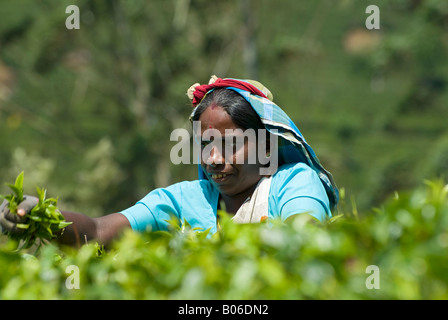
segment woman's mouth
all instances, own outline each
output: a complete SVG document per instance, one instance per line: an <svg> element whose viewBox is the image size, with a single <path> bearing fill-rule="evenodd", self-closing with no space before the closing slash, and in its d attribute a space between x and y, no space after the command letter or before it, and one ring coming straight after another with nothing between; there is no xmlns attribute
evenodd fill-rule
<svg viewBox="0 0 448 320"><path fill-rule="evenodd" d="M210 174L210 177L216 182L221 182L227 180L227 178L231 175L224 173L220 173L218 174Z"/></svg>

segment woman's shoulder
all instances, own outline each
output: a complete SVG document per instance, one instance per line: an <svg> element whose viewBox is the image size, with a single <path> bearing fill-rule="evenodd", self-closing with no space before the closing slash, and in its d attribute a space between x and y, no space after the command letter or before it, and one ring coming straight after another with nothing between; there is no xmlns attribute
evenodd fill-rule
<svg viewBox="0 0 448 320"><path fill-rule="evenodd" d="M329 207L329 201L324 187L316 171L304 163L283 164L272 177L270 195L273 208L273 216L281 214L283 220L289 216L301 212L307 212L322 221L327 217L332 216Z"/></svg>
<svg viewBox="0 0 448 320"><path fill-rule="evenodd" d="M300 162L296 163L290 163L284 164L278 168L278 169L274 175L273 174L273 179L277 179L291 176L291 174L308 174L313 175L313 173L317 175L313 169L311 167L304 163Z"/></svg>
<svg viewBox="0 0 448 320"><path fill-rule="evenodd" d="M306 164L298 162L300 163L291 163L285 164L279 167L276 173L272 176L272 180L271 184L276 192L280 194L284 193L285 189L294 193L300 194L305 196L310 195L321 195L322 197L326 196L324 187L316 171Z"/></svg>

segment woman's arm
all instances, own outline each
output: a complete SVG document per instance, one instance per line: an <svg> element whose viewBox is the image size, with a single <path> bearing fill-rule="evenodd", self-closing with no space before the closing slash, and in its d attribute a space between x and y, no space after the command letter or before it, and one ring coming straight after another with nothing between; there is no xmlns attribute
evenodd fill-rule
<svg viewBox="0 0 448 320"><path fill-rule="evenodd" d="M67 222L72 222L72 224L66 227L62 235L57 239L60 244L75 246L79 247L89 241L93 240L97 241L101 244L107 245L121 233L125 229L130 227L129 221L125 216L119 213L115 213L96 218L92 218L80 213L69 212L61 211Z"/></svg>
<svg viewBox="0 0 448 320"><path fill-rule="evenodd" d="M61 212L67 222L72 222L72 224L66 227L62 233L57 239L60 244L75 246L79 247L89 241L97 241L101 244L107 245L125 229L130 227L130 223L126 217L119 213L115 213L96 218L92 218L80 213L66 212ZM10 213L6 199L0 206L0 222L1 230L17 234L23 233L23 229L16 228L18 223L26 223L26 215L37 205L38 201L37 197L25 196L24 201L19 204L17 210L17 214Z"/></svg>

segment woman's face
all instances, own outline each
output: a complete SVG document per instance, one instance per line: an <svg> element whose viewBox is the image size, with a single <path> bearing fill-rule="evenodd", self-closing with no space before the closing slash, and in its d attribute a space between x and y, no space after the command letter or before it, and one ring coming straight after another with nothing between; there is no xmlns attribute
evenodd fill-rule
<svg viewBox="0 0 448 320"><path fill-rule="evenodd" d="M199 119L201 123L201 165L204 172L208 178L221 194L232 197L238 195L242 195L253 188L261 178L260 171L261 166L257 160L253 161L249 161L249 155L256 155L256 143L255 139L240 139L241 143L233 143L229 136L242 136L242 130L232 120L229 114L221 107L215 105L211 105L202 113Z"/></svg>

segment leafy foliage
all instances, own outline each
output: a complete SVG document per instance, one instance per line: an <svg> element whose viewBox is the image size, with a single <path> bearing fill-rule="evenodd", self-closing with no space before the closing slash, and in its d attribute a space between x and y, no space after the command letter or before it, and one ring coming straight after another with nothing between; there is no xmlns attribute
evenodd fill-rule
<svg viewBox="0 0 448 320"><path fill-rule="evenodd" d="M25 256L10 252L5 244L0 251L0 263L3 267L0 282L0 298L5 299L378 299L448 299L448 277L446 271L448 264L448 186L442 181L432 181L411 192L395 194L376 210L357 217L349 213L337 216L324 225L310 223L308 216L300 216L286 224L277 222L248 225L235 225L224 212L220 216L220 229L215 235L174 227L170 232L126 233L107 251L95 244L84 245L79 251L50 245L43 248L39 256ZM68 290L65 283L70 275L65 269L72 264L79 268L79 289ZM370 274L365 271L369 265L379 266L379 289L367 289L366 283Z"/></svg>
<svg viewBox="0 0 448 320"><path fill-rule="evenodd" d="M53 198L46 198L46 190L44 189L37 188L38 198L38 203L30 212L25 215L26 221L25 223L18 223L17 228L25 230L24 233L14 234L8 234L9 237L14 240L23 242L21 248L27 249L34 245L38 241L38 250L43 242L52 240L56 238L58 233L67 226L71 224L70 222L66 222L64 217L57 208L57 199ZM24 199L23 187L24 177L24 172L21 172L18 176L14 184L6 184L12 189L13 194L4 196L0 195L0 198L4 198L9 202L8 206L11 213L16 214L18 206Z"/></svg>

